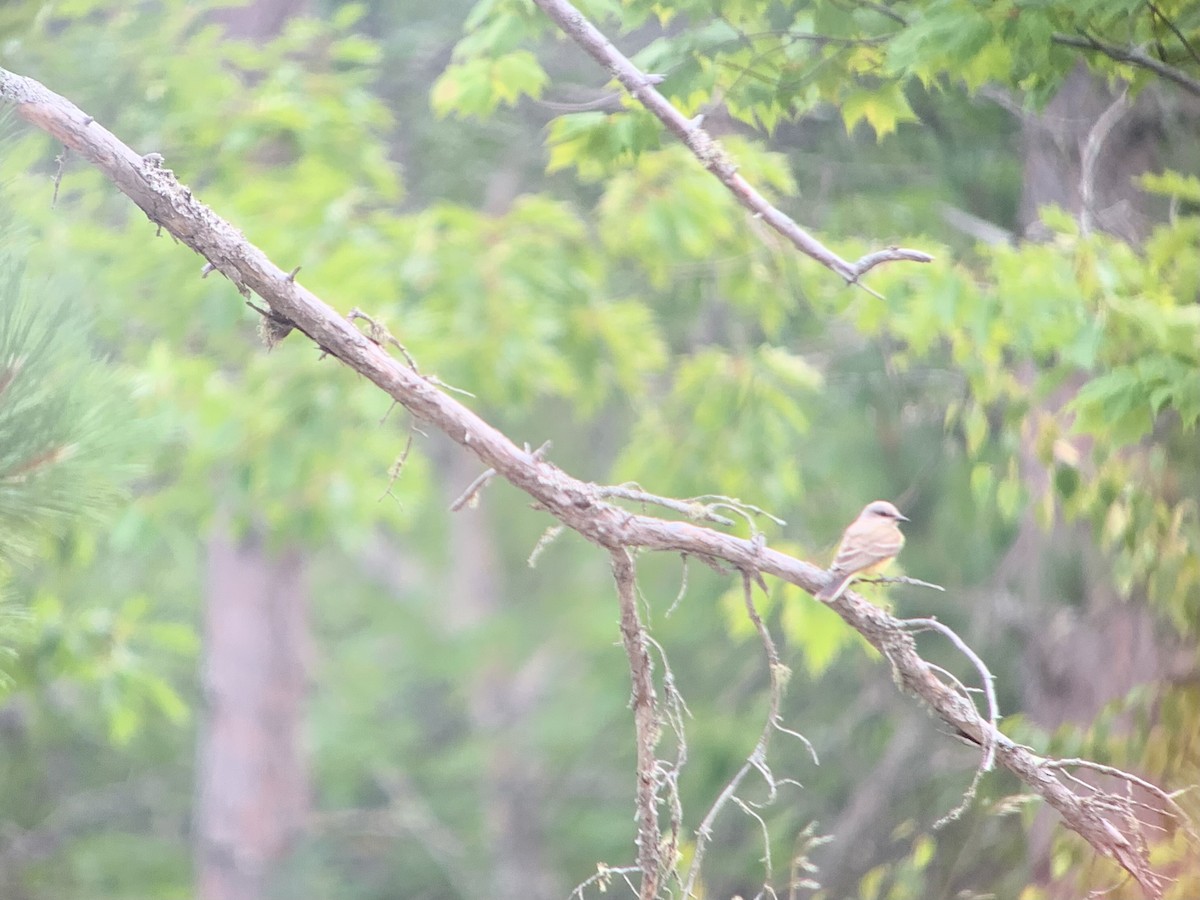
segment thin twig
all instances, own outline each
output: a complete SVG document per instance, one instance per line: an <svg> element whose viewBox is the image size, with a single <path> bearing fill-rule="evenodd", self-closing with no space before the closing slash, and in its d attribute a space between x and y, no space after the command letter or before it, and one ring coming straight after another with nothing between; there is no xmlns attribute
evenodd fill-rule
<svg viewBox="0 0 1200 900"><path fill-rule="evenodd" d="M610 867L603 863L597 863L597 872L575 887L569 896L583 899L585 889L597 883L602 894L606 893L614 875L622 876L630 884L631 890L636 890L628 879L628 875L636 873L640 870L636 866L620 867Z"/></svg>
<svg viewBox="0 0 1200 900"><path fill-rule="evenodd" d="M717 815L725 805L735 794L742 781L752 768L752 764L748 759L724 787L712 804L696 830L697 838L692 861L683 890L683 899L692 900L696 897L694 887L707 846L712 837L712 828Z"/></svg>
<svg viewBox="0 0 1200 900"><path fill-rule="evenodd" d="M612 486L596 486L596 492L598 497L622 499L640 503L657 505L682 514L692 521L707 521L726 526L733 526L733 520L715 513L711 507L700 503L695 500L679 500L652 494L643 490L637 484L623 484Z"/></svg>
<svg viewBox="0 0 1200 900"><path fill-rule="evenodd" d="M982 729L983 760L980 767L982 771L991 771L994 765L996 747L994 737L998 729L999 712L994 687L994 677L982 660L954 631L933 617L899 620L903 626L912 631L933 630L947 638L972 664L980 675L988 710L988 721L990 728Z"/></svg>
<svg viewBox="0 0 1200 900"><path fill-rule="evenodd" d="M70 148L64 145L61 153L55 157L56 168L53 180L52 208L56 206L59 194L61 184L65 171L68 156L70 152Z"/></svg>
<svg viewBox="0 0 1200 900"><path fill-rule="evenodd" d="M735 796L731 799L747 815L755 819L760 828L764 849L764 853L760 860L764 863L765 875L763 883L764 888L770 890L769 883L773 874L773 867L770 849L770 833L765 821L751 806L739 797Z"/></svg>
<svg viewBox="0 0 1200 900"><path fill-rule="evenodd" d="M903 26L907 26L907 19L901 14L890 8L885 4L880 2L872 2L872 0L859 0L860 4L871 9Z"/></svg>
<svg viewBox="0 0 1200 900"><path fill-rule="evenodd" d="M387 328L384 324L355 307L346 315L350 321L361 320L367 323L366 336L376 344L380 346L389 345L396 347L401 353L411 369L415 372L419 372L416 362L407 349ZM295 274L300 270L297 266L287 277L288 282L294 282Z"/></svg>
<svg viewBox="0 0 1200 900"><path fill-rule="evenodd" d="M1183 791L1169 793L1157 786L1131 773L1117 768L1080 758L1063 758L1057 759L1047 758L1042 761L1047 769L1063 769L1070 767L1086 769L1109 776L1135 786L1158 798L1168 808L1164 811L1175 819L1193 841L1200 845L1200 834L1192 827L1189 815L1177 802L1174 797ZM1197 787L1191 784L1185 791Z"/></svg>
<svg viewBox="0 0 1200 900"><path fill-rule="evenodd" d="M477 395L470 391L445 382L436 375L427 375L425 378L427 382L433 385L467 397L476 398Z"/></svg>
<svg viewBox="0 0 1200 900"><path fill-rule="evenodd" d="M602 110L609 112L615 112L621 109L625 96L625 91L607 91L590 99L572 102L566 101L558 101L541 98L534 98L534 102L538 105L559 113L575 113ZM660 74L647 74L647 80L653 84L659 84L666 80L666 75Z"/></svg>
<svg viewBox="0 0 1200 900"><path fill-rule="evenodd" d="M798 890L817 891L822 887L815 877L819 871L809 858L809 852L833 841L832 836L816 834L816 822L811 822L796 836L789 876L789 900L796 900Z"/></svg>
<svg viewBox="0 0 1200 900"><path fill-rule="evenodd" d="M654 638L647 634L646 641L658 651L660 662L663 668L662 682L664 701L660 706L660 714L675 736L675 759L672 765L660 760L658 764L658 777L665 788L670 814L669 822L670 832L664 846L662 866L665 871L669 871L676 882L682 884L677 864L679 853L679 837L682 831L683 815L682 798L679 791L679 779L688 758L688 748L684 718L692 715L679 690L665 650Z"/></svg>
<svg viewBox="0 0 1200 900"><path fill-rule="evenodd" d="M977 795L979 786L985 773L985 768L981 765L975 768L971 782L965 790L956 806L933 823L931 830L938 831L961 818L971 806Z"/></svg>
<svg viewBox="0 0 1200 900"><path fill-rule="evenodd" d="M1051 40L1055 44L1099 52L1118 62L1125 63L1148 70L1200 97L1200 81L1190 76L1181 70L1166 64L1133 47L1121 47L1100 41L1085 33L1080 36L1058 33L1052 35Z"/></svg>
<svg viewBox="0 0 1200 900"><path fill-rule="evenodd" d="M384 493L379 497L377 502L382 500L387 496L393 496L392 491L394 484L400 475L413 447L414 439L414 429L410 429L404 449L388 469L389 480Z"/></svg>
<svg viewBox="0 0 1200 900"><path fill-rule="evenodd" d="M720 495L709 494L691 498L697 502L707 502L713 509L726 509L741 516L753 527L754 523L751 516L760 516L768 519L778 526L786 526L788 522L753 504L747 503L739 499Z"/></svg>
<svg viewBox="0 0 1200 900"><path fill-rule="evenodd" d="M472 481L457 499L450 506L450 511L457 512L469 503L473 503L482 487L498 474L497 469L489 467Z"/></svg>
<svg viewBox="0 0 1200 900"><path fill-rule="evenodd" d="M688 584L688 554L685 553L681 555L681 574L680 587L674 600L665 613L668 617L673 613L682 601L687 592Z"/></svg>
<svg viewBox="0 0 1200 900"><path fill-rule="evenodd" d="M904 584L928 588L936 590L940 592L945 592L945 587L941 585L906 576L873 576L864 578L855 578L854 582L860 584Z"/></svg>
<svg viewBox="0 0 1200 900"><path fill-rule="evenodd" d="M450 506L450 510L455 512L460 511L466 505L475 501L478 493L499 472L491 466L483 472L472 481L463 492ZM540 460L552 445L552 441L547 440L535 451L531 455L534 460ZM525 451L529 454L529 445L525 443Z"/></svg>
<svg viewBox="0 0 1200 900"><path fill-rule="evenodd" d="M1147 5L1153 16L1157 17L1175 36L1195 63L1200 64L1200 55L1192 44L1185 35L1173 21L1161 11L1155 3L1147 0Z"/></svg>
<svg viewBox="0 0 1200 900"><path fill-rule="evenodd" d="M536 568L537 561L549 545L566 529L560 522L547 528L539 538L527 559L527 564L529 568Z"/></svg>

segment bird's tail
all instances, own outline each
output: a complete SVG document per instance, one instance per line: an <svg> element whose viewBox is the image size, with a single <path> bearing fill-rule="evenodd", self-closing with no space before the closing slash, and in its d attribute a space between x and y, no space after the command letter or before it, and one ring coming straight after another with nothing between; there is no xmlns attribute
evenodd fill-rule
<svg viewBox="0 0 1200 900"><path fill-rule="evenodd" d="M829 579L825 586L815 594L816 599L822 602L829 603L837 599L843 592L851 581L854 573L844 574L832 568L829 572Z"/></svg>

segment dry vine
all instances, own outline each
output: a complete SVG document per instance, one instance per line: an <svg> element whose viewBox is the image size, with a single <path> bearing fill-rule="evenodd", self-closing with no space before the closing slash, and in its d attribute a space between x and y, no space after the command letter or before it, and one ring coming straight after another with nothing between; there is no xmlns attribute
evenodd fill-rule
<svg viewBox="0 0 1200 900"><path fill-rule="evenodd" d="M722 790L706 814L698 829L694 854L684 885L683 896L688 899L695 896L694 890L716 818L725 805L731 801L762 825L762 819L737 792L743 780L753 770L760 774L768 790L767 804L773 802L781 785L795 783L788 779L777 779L769 767L767 757L771 736L776 731L793 736L803 742L813 758L814 763L818 762L815 750L804 735L782 726L780 711L783 695L791 671L782 663L770 633L758 612L753 599L752 570L742 570L743 599L746 610L763 646L769 677L768 711L763 728L752 750L743 764ZM765 874L764 891L771 891L769 883L773 874L769 843L764 827L764 858Z"/></svg>
<svg viewBox="0 0 1200 900"><path fill-rule="evenodd" d="M633 513L607 502L595 485L576 479L530 450L522 448L440 388L440 383L398 360L307 289L179 183L157 154L139 155L69 101L34 81L0 69L0 100L13 105L18 115L102 170L160 228L201 255L245 296L253 291L267 303L272 316L306 334L319 347L374 383L424 424L437 428L534 500L538 508L612 554L624 616L636 613L629 552L632 548L683 553L710 563L722 563L758 579L764 574L780 578L814 594L826 581L821 568L769 548L693 524ZM979 714L975 706L920 657L905 624L849 590L829 606L891 661L899 687L918 697L949 726L994 751L995 760L1058 811L1067 827L1081 835L1099 854L1113 859L1135 878L1148 898L1161 898L1166 880L1152 869L1143 831L1124 798L1083 787L1057 764L1010 740ZM647 839L659 833L657 806L661 781L657 774L642 782L643 764L658 772L650 739L660 724L637 705L654 696L635 667L649 666L650 656L636 626L627 636L634 669L635 718L639 735L639 866L642 895L662 880L663 851ZM1156 812L1174 821L1179 818L1172 804L1165 803ZM627 877L623 869L605 871Z"/></svg>

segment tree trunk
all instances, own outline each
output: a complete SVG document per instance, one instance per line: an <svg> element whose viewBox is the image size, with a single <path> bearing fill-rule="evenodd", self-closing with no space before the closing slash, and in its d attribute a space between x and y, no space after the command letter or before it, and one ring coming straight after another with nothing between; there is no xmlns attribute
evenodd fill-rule
<svg viewBox="0 0 1200 900"><path fill-rule="evenodd" d="M1161 113L1151 91L1142 92L1135 101L1123 101L1079 63L1041 114L1024 117L1023 132L1025 161L1020 216L1026 235L1040 237L1039 210L1046 205L1060 206L1092 226L1136 244L1145 238L1153 224L1147 195L1134 184L1135 176L1158 169L1158 151L1162 133L1159 121Z"/></svg>
<svg viewBox="0 0 1200 900"><path fill-rule="evenodd" d="M1057 537L1049 538L1029 512L994 580L1013 592L988 591L1008 608L983 614L1003 617L1023 635L1023 709L1031 721L1051 731L1066 723L1089 724L1107 703L1127 695L1135 686L1159 678L1170 665L1172 652L1164 649L1152 612L1143 605L1122 604L1111 587L1106 567L1084 526L1055 523ZM1079 65L1040 115L1024 119L1025 162L1021 212L1025 234L1036 241L1041 235L1039 209L1052 203L1076 215L1084 229L1102 230L1135 245L1144 240L1155 222L1148 197L1133 181L1140 174L1158 169L1161 112L1151 89L1129 103ZM1052 844L1059 827L1044 814L1034 824L1029 842L1035 882L1054 889L1051 867ZM1052 566L1078 563L1085 574L1081 602L1069 603L1048 588ZM1021 475L1033 496L1049 489L1050 474L1029 445L1020 452ZM1042 401L1042 412L1060 418L1078 390L1079 379L1065 384ZM1084 459L1090 449L1085 439L1075 437L1075 448ZM1033 369L1017 374L1028 384L1033 384ZM1048 548L1060 548L1056 558L1049 558Z"/></svg>
<svg viewBox="0 0 1200 900"><path fill-rule="evenodd" d="M233 5L213 11L212 18L225 26L227 33L232 36L261 43L268 41L279 34L288 20L305 12L310 5L309 0L253 0L238 6Z"/></svg>
<svg viewBox="0 0 1200 900"><path fill-rule="evenodd" d="M199 735L195 821L195 863L198 900L258 900L266 895L271 876L305 822L309 807L308 767L303 745L310 639L303 560L297 551L271 552L253 537L234 542L222 528L209 542L207 592L204 615L203 689L207 708Z"/></svg>

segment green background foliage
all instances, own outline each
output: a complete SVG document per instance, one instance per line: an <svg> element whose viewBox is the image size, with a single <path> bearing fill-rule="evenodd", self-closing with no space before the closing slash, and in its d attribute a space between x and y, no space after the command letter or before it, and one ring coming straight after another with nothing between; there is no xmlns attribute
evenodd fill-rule
<svg viewBox="0 0 1200 900"><path fill-rule="evenodd" d="M948 590L866 589L904 614L935 614L965 634L996 672L1006 731L1037 749L1122 765L1172 789L1196 782L1200 608L1200 325L1195 120L1169 82L1063 39L1142 49L1196 79L1200 16L1192 4L972 2L592 2L581 5L687 115L703 114L747 179L848 259L889 244L924 248L936 263L879 267L866 280L885 300L848 287L753 219L646 112L627 99L527 1L318 4L265 44L230 36L206 3L9 3L0 13L5 65L70 98L139 152L159 152L183 183L337 310L363 309L386 324L418 362L519 442L553 441L552 460L586 480L639 483L659 495L739 497L788 521L753 520L772 545L824 563L842 526L868 499L893 497L913 520L902 568ZM500 483L456 521L446 506L467 484L444 441L419 432L374 389L294 335L267 353L237 292L154 228L97 173L70 156L52 206L55 147L45 136L12 126L3 150L5 248L0 260L0 363L30 362L0 394L0 527L8 617L0 621L7 684L0 707L0 894L63 898L188 896L205 540L221 526L302 551L310 574L316 653L309 716L315 823L277 877L279 894L357 898L485 896L498 867L489 816L497 759L529 759L541 863L563 896L604 863L632 858L633 733L611 581L603 554L566 534L525 565L549 520ZM884 667L829 611L778 585L762 606L793 670L783 716L818 748L819 767L798 742L775 742L772 769L803 784L763 811L781 894L805 827L836 831L877 773L902 760L859 859L814 849L826 897L1042 896L1109 885L1114 870L1066 835L1047 846L1011 779L990 775L964 819L936 832L932 824L955 805L974 765L892 688ZM1078 67L1162 105L1161 170L1140 179L1157 217L1136 247L1056 207L1041 210L1042 239L983 244L947 223L947 205L1019 234L1024 179L1020 115L1036 117ZM639 567L650 623L692 712L682 790L687 835L753 746L765 707L765 668L736 585L692 562L681 601L679 560L644 557ZM1072 646L1098 614L1117 609L1144 617L1164 662L1137 688L1053 723L1029 710L1044 678L1024 651L1033 628ZM706 896L753 895L764 879L759 824L731 809L723 815L704 873ZM483 519L497 604L482 610L452 592L465 515ZM371 838L318 823L386 807L397 786L426 823ZM519 695L525 672L536 697L497 725L477 712L488 683ZM1177 835L1154 849L1184 898L1198 888ZM32 480L15 480L24 459L66 445L73 451ZM1041 547L1018 580L1005 560L1030 533ZM417 833L431 821L454 838L440 857ZM966 679L963 662L931 640L922 650ZM49 831L50 851L24 853L19 836ZM411 434L415 444L389 491L389 472ZM895 755L917 728L921 751Z"/></svg>

